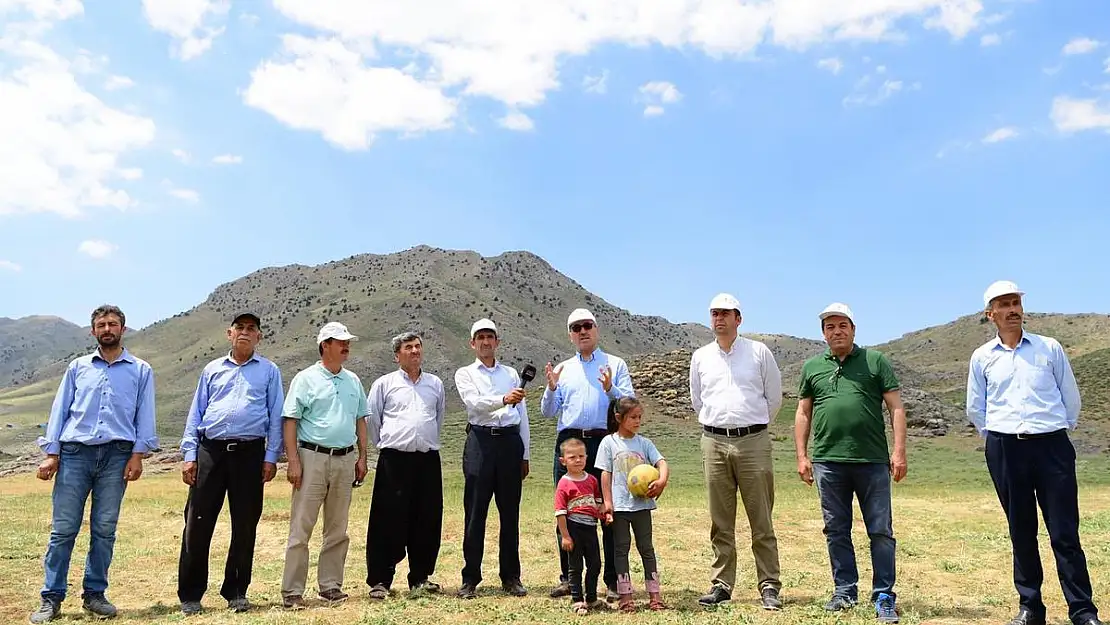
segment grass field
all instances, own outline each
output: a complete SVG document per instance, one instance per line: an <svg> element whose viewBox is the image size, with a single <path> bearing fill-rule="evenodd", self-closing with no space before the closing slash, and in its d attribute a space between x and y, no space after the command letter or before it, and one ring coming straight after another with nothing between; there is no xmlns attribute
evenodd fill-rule
<svg viewBox="0 0 1110 625"><path fill-rule="evenodd" d="M496 573L496 512L492 509L484 571L487 579L477 600L464 602L455 598L462 561L462 482L458 465L463 431L457 417L444 429L445 519L436 579L446 587L443 596L407 597L403 591L381 604L366 599L364 544L372 482L357 490L352 504L346 590L353 595L347 603L332 608L312 601L308 610L289 614L280 608L279 588L289 516L289 488L282 474L266 488L266 502L258 538L251 598L257 608L246 615L228 615L218 594L228 536L226 509L213 543L210 586L204 615L187 619L191 623L477 623L492 622L551 623L580 619L569 612L569 602L545 597L558 574L551 510L551 422L534 420L533 472L526 482L521 521L523 580L531 595L521 600L501 594ZM672 480L653 519L665 599L672 608L660 614L644 611L631 617L613 612L580 617L598 623L826 623L857 624L874 622L874 611L865 603L849 614L827 615L821 607L832 588L816 493L797 480L788 432L794 406L787 405L772 428L776 437L777 497L775 519L781 556L785 611L766 614L757 607L746 520L738 521L739 583L732 605L707 612L696 605L696 598L708 588L709 527L695 423L646 419L644 431L672 461ZM898 589L902 623L999 623L1008 621L1017 603L1011 580L1010 548L1004 520L990 485L976 439L956 435L938 440L911 440L908 478L894 489L895 532L898 543ZM163 474L148 474L129 488L121 517L108 597L122 610L118 621L170 623L186 621L177 611L176 572L185 490L175 467ZM37 605L42 578L41 559L50 528L50 485L25 475L0 480L0 580L0 622L22 622ZM1082 534L1098 601L1104 600L1110 589L1110 463L1105 456L1089 456L1080 459ZM70 573L71 597L62 607L68 619L80 620L80 580L88 541L87 524L79 539ZM1066 623L1066 613L1046 537L1042 539L1050 622ZM867 542L857 514L855 540L861 575L861 598L871 590ZM318 528L311 545L314 556L319 544ZM633 579L640 569L633 549ZM309 588L314 588L315 572L310 569ZM404 562L397 577L404 583Z"/></svg>

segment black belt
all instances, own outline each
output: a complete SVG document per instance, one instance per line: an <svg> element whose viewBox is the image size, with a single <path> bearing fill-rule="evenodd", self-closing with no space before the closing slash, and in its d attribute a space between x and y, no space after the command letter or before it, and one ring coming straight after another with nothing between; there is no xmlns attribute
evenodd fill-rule
<svg viewBox="0 0 1110 625"><path fill-rule="evenodd" d="M583 439L594 438L602 438L609 434L608 430L604 429L591 429L569 428L565 428L558 433L561 438L566 438L575 437Z"/></svg>
<svg viewBox="0 0 1110 625"><path fill-rule="evenodd" d="M1067 431L1065 429L1059 429L1051 432L1039 433L1005 433L993 431L988 431L992 434L1000 437L1024 440L1047 438L1059 435Z"/></svg>
<svg viewBox="0 0 1110 625"><path fill-rule="evenodd" d="M506 426L481 426L470 424L468 423L466 427L467 432L474 430L493 436L501 436L507 434L519 434L520 428L519 424L517 424Z"/></svg>
<svg viewBox="0 0 1110 625"><path fill-rule="evenodd" d="M263 444L264 439L260 438L242 439L211 439L202 436L200 440L201 445L209 449L227 452L231 452L241 448L248 448Z"/></svg>
<svg viewBox="0 0 1110 625"><path fill-rule="evenodd" d="M299 447L316 452L334 456L343 456L355 450L355 446L353 445L343 448L331 448L318 445L305 441L299 441Z"/></svg>
<svg viewBox="0 0 1110 625"><path fill-rule="evenodd" d="M741 437L767 429L767 424L758 424L750 426L738 428L719 428L706 425L702 425L705 432L728 437Z"/></svg>

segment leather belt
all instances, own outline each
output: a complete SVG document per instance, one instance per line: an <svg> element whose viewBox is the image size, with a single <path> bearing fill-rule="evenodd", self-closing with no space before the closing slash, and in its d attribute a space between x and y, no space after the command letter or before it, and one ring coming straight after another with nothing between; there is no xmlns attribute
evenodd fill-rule
<svg viewBox="0 0 1110 625"><path fill-rule="evenodd" d="M263 438L239 439L210 439L202 436L200 440L201 445L209 449L227 452L233 452L240 448L248 448L263 444Z"/></svg>
<svg viewBox="0 0 1110 625"><path fill-rule="evenodd" d="M575 437L584 439L595 438L602 438L608 435L608 430L604 429L592 429L566 428L560 431L560 437L566 438L571 437Z"/></svg>
<svg viewBox="0 0 1110 625"><path fill-rule="evenodd" d="M520 428L519 424L517 424L506 426L481 426L470 424L468 423L466 427L467 432L474 430L493 436L501 436L507 434L519 434Z"/></svg>
<svg viewBox="0 0 1110 625"><path fill-rule="evenodd" d="M767 424L758 424L750 426L738 428L719 428L706 425L702 425L705 432L728 437L741 437L767 429Z"/></svg>
<svg viewBox="0 0 1110 625"><path fill-rule="evenodd" d="M1022 440L1029 440L1053 437L1065 432L1067 429L1059 429L1054 431L1041 433L1005 433L993 431L989 431L990 433L1000 437L1011 438Z"/></svg>
<svg viewBox="0 0 1110 625"><path fill-rule="evenodd" d="M343 456L355 450L355 446L353 445L343 448L329 448L305 441L299 441L299 447L312 451L333 456Z"/></svg>

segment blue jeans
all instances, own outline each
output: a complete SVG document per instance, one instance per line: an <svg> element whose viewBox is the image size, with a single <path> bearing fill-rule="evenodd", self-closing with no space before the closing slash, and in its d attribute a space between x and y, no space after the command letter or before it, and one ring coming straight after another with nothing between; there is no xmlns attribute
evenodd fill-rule
<svg viewBox="0 0 1110 625"><path fill-rule="evenodd" d="M90 547L86 562L83 583L83 596L103 594L108 586L108 571L113 555L118 516L126 487L124 472L126 465L132 454L133 442L115 441L106 444L88 445L77 443L63 443L52 496L53 511L52 528L44 561L45 583L40 595L62 601L67 593L67 577L74 544L84 518L85 502L92 494Z"/></svg>
<svg viewBox="0 0 1110 625"><path fill-rule="evenodd" d="M893 589L896 575L895 560L895 540L892 527L891 482L888 465L884 463L858 463L814 462L814 475L823 514L824 528L835 587L835 594L856 601L858 573L851 534L853 521L852 506L853 494L857 497L870 542L870 550L873 572L871 600L876 601L880 592L895 596Z"/></svg>

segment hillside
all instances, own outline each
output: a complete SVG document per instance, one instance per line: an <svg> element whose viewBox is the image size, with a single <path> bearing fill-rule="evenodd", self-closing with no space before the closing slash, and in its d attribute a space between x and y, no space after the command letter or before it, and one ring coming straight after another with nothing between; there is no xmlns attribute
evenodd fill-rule
<svg viewBox="0 0 1110 625"><path fill-rule="evenodd" d="M0 317L0 388L24 383L31 379L37 371L50 364L91 346L94 342L87 329L60 318L51 316L30 316L17 319Z"/></svg>

